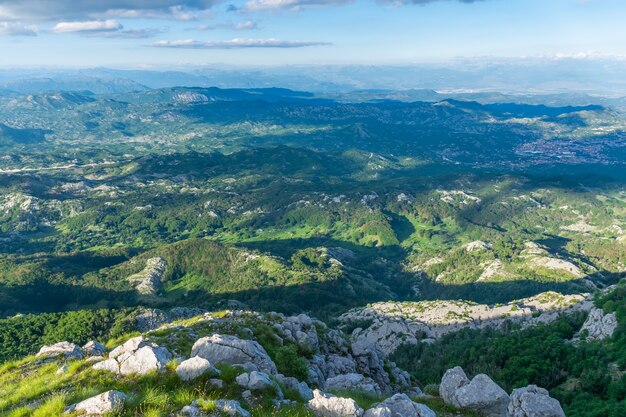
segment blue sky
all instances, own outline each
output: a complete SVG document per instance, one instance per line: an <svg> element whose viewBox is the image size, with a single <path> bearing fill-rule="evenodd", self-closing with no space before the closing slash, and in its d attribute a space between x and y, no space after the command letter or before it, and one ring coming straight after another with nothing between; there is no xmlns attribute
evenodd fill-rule
<svg viewBox="0 0 626 417"><path fill-rule="evenodd" d="M190 64L275 65L296 64L401 64L420 62L439 62L461 57L543 57L547 59L570 57L584 59L610 57L620 59L626 56L626 0L358 0L243 0L237 1L199 0L0 0L0 66L10 67L45 65L71 67L111 66L122 67L171 67Z"/></svg>

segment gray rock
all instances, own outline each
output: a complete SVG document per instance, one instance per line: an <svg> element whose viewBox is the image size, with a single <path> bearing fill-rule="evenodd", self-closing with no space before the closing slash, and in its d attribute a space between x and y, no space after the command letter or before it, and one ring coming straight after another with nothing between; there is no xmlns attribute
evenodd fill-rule
<svg viewBox="0 0 626 417"><path fill-rule="evenodd" d="M458 366L451 369L447 370L443 377L439 387L439 394L440 396L446 404L454 404L456 391L461 387L469 383L470 381L461 367Z"/></svg>
<svg viewBox="0 0 626 417"><path fill-rule="evenodd" d="M262 346L255 341L249 340L244 340L234 336L228 335L214 334L200 339L193 345L191 356L198 356L207 359L213 364L242 365L249 363L254 364L259 371L269 374L277 374L276 366Z"/></svg>
<svg viewBox="0 0 626 417"><path fill-rule="evenodd" d="M364 412L364 417L436 417L435 412L425 405L414 402L406 394L396 394Z"/></svg>
<svg viewBox="0 0 626 417"><path fill-rule="evenodd" d="M124 359L119 361L120 365L120 374L125 375L129 375L133 374L144 375L153 371L165 371L167 362L173 357L164 347L143 346Z"/></svg>
<svg viewBox="0 0 626 417"><path fill-rule="evenodd" d="M94 364L92 367L95 370L101 370L115 373L119 373L119 363L114 359L108 359Z"/></svg>
<svg viewBox="0 0 626 417"><path fill-rule="evenodd" d="M103 344L98 342L95 340L90 340L90 341L86 343L83 347L83 352L88 356L101 356L105 354L107 350L107 349Z"/></svg>
<svg viewBox="0 0 626 417"><path fill-rule="evenodd" d="M251 417L250 413L241 407L239 401L221 399L213 402L212 405L213 411L209 412L202 412L199 401L195 401L181 410L178 415L188 417L222 417L226 416L233 417Z"/></svg>
<svg viewBox="0 0 626 417"><path fill-rule="evenodd" d="M353 391L351 390L364 392L370 394L377 395L381 394L381 390L377 383L372 379L364 376L364 375L356 373L350 373L333 377L326 380L325 389L328 391L342 391L344 390Z"/></svg>
<svg viewBox="0 0 626 417"><path fill-rule="evenodd" d="M208 360L196 356L182 362L178 365L176 369L176 373L181 379L185 381L189 381L201 376L209 372L213 374L219 374L219 370L216 369Z"/></svg>
<svg viewBox="0 0 626 417"><path fill-rule="evenodd" d="M526 387L514 389L510 397L510 401L508 405L508 417L565 417L565 414L558 400L550 397L548 391L534 385L530 385Z"/></svg>
<svg viewBox="0 0 626 417"><path fill-rule="evenodd" d="M210 385L216 388L221 389L224 387L224 381L218 378L211 378L209 381Z"/></svg>
<svg viewBox="0 0 626 417"><path fill-rule="evenodd" d="M146 332L157 329L171 321L170 317L163 311L159 309L143 309L135 316L135 320L136 326L138 331L142 332Z"/></svg>
<svg viewBox="0 0 626 417"><path fill-rule="evenodd" d="M143 336L137 336L126 341L126 342L112 350L109 355L109 358L116 358L124 353L133 352L144 346L149 346L152 344L146 340Z"/></svg>
<svg viewBox="0 0 626 417"><path fill-rule="evenodd" d="M284 388L297 392L300 397L305 401L310 401L313 397L313 393L312 391L306 382L302 382L297 379L293 377L286 377L281 374L277 374L275 377Z"/></svg>
<svg viewBox="0 0 626 417"><path fill-rule="evenodd" d="M46 345L42 347L39 351L36 356L51 357L55 357L63 355L67 358L74 359L79 359L83 357L84 353L80 347L73 343L64 341L51 345Z"/></svg>
<svg viewBox="0 0 626 417"><path fill-rule="evenodd" d="M363 411L353 399L337 397L333 395L324 393L317 389L313 391L313 398L308 403L309 408L317 417L359 417L363 416Z"/></svg>
<svg viewBox="0 0 626 417"><path fill-rule="evenodd" d="M106 347L98 342L94 340L87 342L82 348L83 351L86 356L101 356L105 354L106 352Z"/></svg>
<svg viewBox="0 0 626 417"><path fill-rule="evenodd" d="M236 382L241 386L247 389L254 390L261 390L275 387L275 384L266 373L256 371L252 371L254 372L240 374L236 378Z"/></svg>
<svg viewBox="0 0 626 417"><path fill-rule="evenodd" d="M140 336L130 339L111 351L107 360L94 364L93 368L97 370L104 370L117 373L124 375L136 374L143 375L153 371L164 371L167 363L172 357L168 350L150 342Z"/></svg>
<svg viewBox="0 0 626 417"><path fill-rule="evenodd" d="M577 335L579 339L581 332L586 331L587 335L586 340L590 341L601 340L612 336L617 326L617 321L615 313L604 314L603 310L598 308L592 308L587 318L583 324L578 335Z"/></svg>
<svg viewBox="0 0 626 417"><path fill-rule="evenodd" d="M127 396L121 392L111 390L87 399L76 404L70 406L65 409L65 413L76 412L80 412L88 416L101 416L112 411L118 410L122 408Z"/></svg>
<svg viewBox="0 0 626 417"><path fill-rule="evenodd" d="M501 417L506 415L509 398L507 393L486 375L482 374L476 375L470 382L461 367L456 367L449 370L445 373L440 386L440 395L445 402L459 408L465 408L488 417Z"/></svg>

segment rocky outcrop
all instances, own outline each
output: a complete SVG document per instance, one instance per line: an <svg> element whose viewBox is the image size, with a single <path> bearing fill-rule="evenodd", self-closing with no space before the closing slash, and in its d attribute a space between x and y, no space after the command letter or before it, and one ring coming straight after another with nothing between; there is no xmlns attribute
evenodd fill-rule
<svg viewBox="0 0 626 417"><path fill-rule="evenodd" d="M278 382L286 389L296 392L302 400L307 401L311 400L313 397L313 393L306 382L302 382L297 379L293 377L286 377L282 374L278 374L274 376Z"/></svg>
<svg viewBox="0 0 626 417"><path fill-rule="evenodd" d="M142 375L155 371L164 371L167 363L172 357L168 350L145 340L143 336L139 336L128 340L127 342L111 351L107 360L94 364L93 368L97 370L104 370L125 375L137 374Z"/></svg>
<svg viewBox="0 0 626 417"><path fill-rule="evenodd" d="M181 379L185 381L189 381L199 377L210 372L212 375L216 375L220 373L208 360L196 356L189 359L185 360L178 365L175 372Z"/></svg>
<svg viewBox="0 0 626 417"><path fill-rule="evenodd" d="M102 416L107 413L113 412L122 408L127 396L121 392L112 390L87 399L76 404L70 406L65 409L65 413L73 413L75 412L81 415L90 416Z"/></svg>
<svg viewBox="0 0 626 417"><path fill-rule="evenodd" d="M558 400L550 397L547 390L534 385L530 385L526 387L513 390L508 407L508 417L565 417L565 414Z"/></svg>
<svg viewBox="0 0 626 417"><path fill-rule="evenodd" d="M234 400L230 400L220 399L221 400L212 401L210 405L211 412L203 412L202 408L199 401L195 401L181 410L178 415L186 417L222 417L226 416L231 417L251 417L250 413L241 407L240 403Z"/></svg>
<svg viewBox="0 0 626 417"><path fill-rule="evenodd" d="M615 313L605 314L602 309L596 308L592 308L575 339L582 339L584 334L587 341L602 340L613 335L614 332L617 327L617 321Z"/></svg>
<svg viewBox="0 0 626 417"><path fill-rule="evenodd" d="M417 403L413 401L405 394L396 394L371 408L366 410L363 417L436 417L435 412L426 405Z"/></svg>
<svg viewBox="0 0 626 417"><path fill-rule="evenodd" d="M377 383L372 379L357 373L350 373L348 374L343 374L327 379L325 385L325 389L329 391L342 391L346 390L351 391L359 391L375 395L381 395L381 389Z"/></svg>
<svg viewBox="0 0 626 417"><path fill-rule="evenodd" d="M167 266L167 262L163 258L157 257L148 259L146 262L145 268L139 273L129 276L128 280L136 285L135 288L141 294L147 296L156 296L161 288L161 279Z"/></svg>
<svg viewBox="0 0 626 417"><path fill-rule="evenodd" d="M46 345L40 348L36 356L41 357L53 357L64 356L69 359L79 359L83 357L84 353L82 349L76 344L65 341L50 345Z"/></svg>
<svg viewBox="0 0 626 417"><path fill-rule="evenodd" d="M234 336L229 335L213 334L213 335L200 339L193 345L192 349L191 356L198 356L207 360L214 364L225 364L233 366L242 366L247 369L256 368L255 370L261 371L270 374L276 374L277 370L275 365L265 350L258 342L251 340L244 340Z"/></svg>
<svg viewBox="0 0 626 417"><path fill-rule="evenodd" d="M105 354L106 352L106 347L100 343L94 340L87 342L82 348L83 351L86 356L101 356Z"/></svg>
<svg viewBox="0 0 626 417"><path fill-rule="evenodd" d="M593 306L590 295L565 295L554 292L546 292L532 297L512 302L508 304L492 306L461 301L381 302L347 312L338 318L345 327L354 323L367 323L367 327L354 329L351 336L352 348L359 351L366 349L374 350L384 358L395 351L401 344L412 344L439 338L446 334L467 328L474 329L492 328L499 329L508 321L519 323L523 328L542 323L548 323L557 319L560 315L581 311L589 311Z"/></svg>
<svg viewBox="0 0 626 417"><path fill-rule="evenodd" d="M486 375L482 374L477 375L470 381L461 367L456 367L447 371L444 375L441 382L439 391L441 397L445 403L459 408L468 409L485 416L490 417L501 417L505 415L509 401L509 395Z"/></svg>
<svg viewBox="0 0 626 417"><path fill-rule="evenodd" d="M317 417L359 417L363 416L363 409L352 399L339 397L329 394L324 393L317 389L313 391L313 398L308 403L309 408Z"/></svg>
<svg viewBox="0 0 626 417"><path fill-rule="evenodd" d="M238 385L248 390L253 391L274 390L278 398L283 398L283 394L282 391L276 382L273 381L268 374L261 372L255 371L251 371L253 372L240 374L236 377L236 381Z"/></svg>

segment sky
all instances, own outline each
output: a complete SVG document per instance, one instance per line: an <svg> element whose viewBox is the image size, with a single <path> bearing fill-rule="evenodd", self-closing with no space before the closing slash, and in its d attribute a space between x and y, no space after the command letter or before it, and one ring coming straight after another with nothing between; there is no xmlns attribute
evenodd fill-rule
<svg viewBox="0 0 626 417"><path fill-rule="evenodd" d="M440 62L462 58L493 57L510 58L531 57L543 59L626 59L626 0L262 0L0 0L0 67L24 67L39 66L84 67L105 66L139 68L216 64L247 66L318 64L355 64L378 65Z"/></svg>

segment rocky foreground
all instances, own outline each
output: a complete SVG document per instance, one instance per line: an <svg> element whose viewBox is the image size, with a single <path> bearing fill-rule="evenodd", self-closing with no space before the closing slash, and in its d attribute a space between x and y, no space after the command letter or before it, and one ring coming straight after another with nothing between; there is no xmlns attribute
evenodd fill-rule
<svg viewBox="0 0 626 417"><path fill-rule="evenodd" d="M508 394L485 374L476 375L471 380L460 367L448 370L442 378L438 392L425 393L411 381L409 375L387 359L379 341L369 344L360 335L364 329L356 328L351 336L304 314L289 317L276 313L264 314L242 310L231 310L217 313L207 313L194 317L165 324L142 335L130 338L109 350L95 340L82 347L69 342L42 347L34 366L60 364L56 374L61 378L75 363L79 363L91 378L109 378L110 386L117 386L115 381L141 381L146 378L175 379L180 386L207 386L220 397L207 399L200 394L178 410L161 415L197 417L261 415L258 407L269 407L277 412L281 410L296 410L289 416L348 417L427 417L455 415L449 410L456 410L458 416L515 417L561 417L565 415L558 401L550 396L546 390L535 386L521 387ZM108 389L64 406L64 413L72 415L102 416L113 411L123 416L126 409L133 406L133 385L122 385L126 390ZM269 346L267 340L274 346L290 347L299 352L294 360L304 364L304 373L298 371L277 354L270 355L263 345ZM568 309L585 301L584 297L579 300L568 300L561 306ZM611 320L594 313L591 317L595 322L611 324ZM605 329L586 333L600 335L609 331ZM69 392L79 389L71 384L64 388ZM342 326L346 325L348 316L343 316ZM362 397L371 399L365 406ZM424 314L434 314L429 309Z"/></svg>

